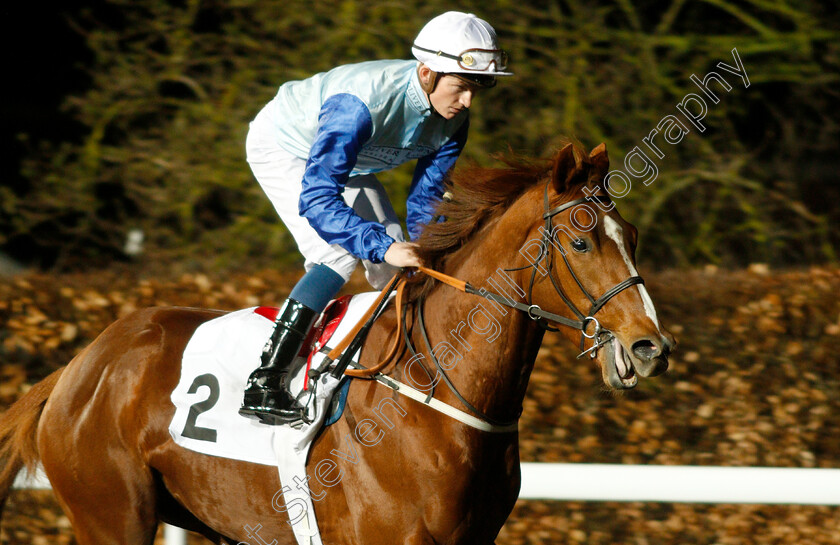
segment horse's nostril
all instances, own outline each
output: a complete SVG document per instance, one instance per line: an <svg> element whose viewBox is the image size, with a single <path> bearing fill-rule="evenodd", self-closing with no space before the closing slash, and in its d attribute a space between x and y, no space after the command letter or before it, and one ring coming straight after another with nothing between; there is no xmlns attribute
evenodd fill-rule
<svg viewBox="0 0 840 545"><path fill-rule="evenodd" d="M659 347L649 340L645 339L636 342L633 344L632 349L633 353L640 359L644 361L650 360L658 356L660 353Z"/></svg>

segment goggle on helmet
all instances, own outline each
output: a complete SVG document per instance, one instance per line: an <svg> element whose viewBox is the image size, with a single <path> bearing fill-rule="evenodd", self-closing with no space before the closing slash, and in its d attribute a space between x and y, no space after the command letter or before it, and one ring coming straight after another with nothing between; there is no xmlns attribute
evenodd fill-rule
<svg viewBox="0 0 840 545"><path fill-rule="evenodd" d="M475 83L483 87L491 87L496 84L495 75L510 75L504 72L508 67L509 56L506 51L499 49L489 49L473 48L462 51L459 55L455 55L442 51L431 50L414 44L413 47L417 50L457 61L457 65L462 70L457 72L451 71L446 72Z"/></svg>
<svg viewBox="0 0 840 545"><path fill-rule="evenodd" d="M498 47L495 30L490 24L472 14L452 11L438 16L427 23L420 32L414 42L412 49L414 56L435 72L441 74L451 74L485 87L489 87L495 85L495 77L513 75L507 71L509 58L507 53Z"/></svg>

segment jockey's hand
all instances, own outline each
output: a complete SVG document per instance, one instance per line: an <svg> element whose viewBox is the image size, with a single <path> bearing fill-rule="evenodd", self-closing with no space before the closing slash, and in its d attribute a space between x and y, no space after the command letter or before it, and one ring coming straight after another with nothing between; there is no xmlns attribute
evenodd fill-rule
<svg viewBox="0 0 840 545"><path fill-rule="evenodd" d="M407 242L393 242L384 255L385 262L396 267L415 267L422 266L420 259L415 252L416 244Z"/></svg>

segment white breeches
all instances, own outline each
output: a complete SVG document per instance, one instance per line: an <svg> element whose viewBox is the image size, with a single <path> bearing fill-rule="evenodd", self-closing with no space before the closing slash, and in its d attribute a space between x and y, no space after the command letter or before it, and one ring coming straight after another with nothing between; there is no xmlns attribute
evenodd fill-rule
<svg viewBox="0 0 840 545"><path fill-rule="evenodd" d="M246 142L247 160L258 182L296 242L301 253L305 259L305 267L307 271L317 264L327 265L347 281L360 260L341 246L325 242L299 212L299 202L306 161L282 149L274 142L267 124L261 123L259 117L250 125ZM377 222L385 226L387 233L397 241L404 241L405 237L399 220L382 185L373 174L350 177L341 197L363 219ZM365 268L366 278L375 289L382 289L398 269L385 263L375 264L367 260L361 260Z"/></svg>

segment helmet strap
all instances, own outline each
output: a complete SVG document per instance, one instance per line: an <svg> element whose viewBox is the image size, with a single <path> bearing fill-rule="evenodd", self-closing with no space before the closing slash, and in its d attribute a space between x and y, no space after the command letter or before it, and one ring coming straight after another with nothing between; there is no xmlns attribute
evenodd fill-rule
<svg viewBox="0 0 840 545"><path fill-rule="evenodd" d="M425 85L421 79L421 87L426 94L429 95L435 90L440 79L441 75L440 73L432 70L430 70L430 79Z"/></svg>
<svg viewBox="0 0 840 545"><path fill-rule="evenodd" d="M434 92L443 74L430 69L430 74L431 76L428 82L424 83L421 78L420 83L421 87L426 94L429 105L431 109L434 114L440 115L434 107L432 103L430 95Z"/></svg>

